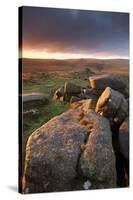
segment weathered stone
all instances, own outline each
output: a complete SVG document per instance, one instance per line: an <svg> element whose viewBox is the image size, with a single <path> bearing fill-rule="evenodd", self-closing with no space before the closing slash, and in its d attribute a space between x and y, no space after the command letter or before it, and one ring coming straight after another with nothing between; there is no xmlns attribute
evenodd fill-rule
<svg viewBox="0 0 133 200"><path fill-rule="evenodd" d="M73 103L81 100L79 97L73 96L72 96L70 100L70 103Z"/></svg>
<svg viewBox="0 0 133 200"><path fill-rule="evenodd" d="M118 124L119 126L129 114L129 100L128 99L124 99L124 97L120 106L114 119L114 122Z"/></svg>
<svg viewBox="0 0 133 200"><path fill-rule="evenodd" d="M112 134L110 130L110 126L108 120L105 118L96 113L92 110L90 110L86 112L85 116L89 119L89 123L93 123L93 127L89 135L89 138L86 143L86 147L82 155L81 155L79 167L80 172L83 176L88 178L91 182L92 184L92 188L111 188L116 187L116 176L115 161L115 157L112 145Z"/></svg>
<svg viewBox="0 0 133 200"><path fill-rule="evenodd" d="M41 101L45 103L48 103L49 100L48 97L47 98L44 94L40 93L29 93L25 94L22 94L22 99L23 103L26 103L34 101Z"/></svg>
<svg viewBox="0 0 133 200"><path fill-rule="evenodd" d="M126 100L123 95L119 92L114 90L109 87L107 87L99 98L97 103L95 111L99 113L101 115L108 118L109 119L111 123L115 124L119 127L124 120L129 114L129 104L128 99Z"/></svg>
<svg viewBox="0 0 133 200"><path fill-rule="evenodd" d="M71 108L76 109L81 107L82 105L82 101L78 101L74 102L70 104Z"/></svg>
<svg viewBox="0 0 133 200"><path fill-rule="evenodd" d="M93 109L94 108L93 104L93 100L91 99L85 99L87 100L83 100L76 102L74 102L70 104L73 109L79 108L83 110L83 111L87 111L89 109Z"/></svg>
<svg viewBox="0 0 133 200"><path fill-rule="evenodd" d="M99 113L103 116L109 118L114 118L116 115L119 108L123 101L124 97L122 94L114 90L109 87L107 87L99 98L97 103L95 111Z"/></svg>
<svg viewBox="0 0 133 200"><path fill-rule="evenodd" d="M122 155L127 159L129 159L129 118L126 118L126 119L122 124L120 127L119 132L119 148Z"/></svg>
<svg viewBox="0 0 133 200"><path fill-rule="evenodd" d="M126 86L122 80L116 76L111 74L106 74L102 75L98 75L92 76L89 78L90 86L94 89L99 93L101 94L104 90L107 87L111 87L113 89L123 93L125 90Z"/></svg>
<svg viewBox="0 0 133 200"><path fill-rule="evenodd" d="M94 99L88 99L80 101L82 102L82 107L80 108L84 111L86 111L90 109L94 109L93 100Z"/></svg>
<svg viewBox="0 0 133 200"><path fill-rule="evenodd" d="M76 188L82 189L83 184L84 180L77 183L76 180L78 175L77 172L77 164L79 156L81 151L80 146L84 141L87 135L87 127L83 126L78 123L80 114L81 111L69 110L69 111L59 116L54 118L33 133L30 137L27 144L26 153L26 162L25 167L23 187L24 187L24 192L29 191L29 193L38 192L59 191L72 190Z"/></svg>
<svg viewBox="0 0 133 200"><path fill-rule="evenodd" d="M59 116L55 117L38 129L30 136L27 143L26 152L26 156L24 173L23 184L23 189L24 193L48 192L57 191L61 191L80 190L88 188L109 188L115 187L115 159L113 150L112 146L112 142L111 133L108 121L104 118L98 114L91 110L84 111L80 108L75 109L71 109L64 113ZM81 125L80 123L81 119L86 120L87 123ZM85 185L86 179L88 181Z"/></svg>
<svg viewBox="0 0 133 200"><path fill-rule="evenodd" d="M68 82L66 82L64 88L64 100L69 102L72 96L76 96L76 95L81 93L81 87L72 83Z"/></svg>
<svg viewBox="0 0 133 200"><path fill-rule="evenodd" d="M64 94L64 87L60 87L62 88L57 89L54 94L53 99L53 100L57 100L61 98Z"/></svg>
<svg viewBox="0 0 133 200"><path fill-rule="evenodd" d="M64 87L62 87L58 89L58 92L60 92L60 95L63 96L64 92Z"/></svg>
<svg viewBox="0 0 133 200"><path fill-rule="evenodd" d="M64 88L64 93L69 94L77 94L81 93L81 86L79 86L69 82L66 82Z"/></svg>
<svg viewBox="0 0 133 200"><path fill-rule="evenodd" d="M30 110L24 111L23 114L25 116L30 116L32 113L34 115L39 113L38 109L32 109Z"/></svg>
<svg viewBox="0 0 133 200"><path fill-rule="evenodd" d="M85 182L84 183L83 188L86 190L88 190L91 186L92 185L90 181L88 180Z"/></svg>
<svg viewBox="0 0 133 200"><path fill-rule="evenodd" d="M82 100L83 99L87 99L89 96L83 93L81 93L76 96L78 97Z"/></svg>

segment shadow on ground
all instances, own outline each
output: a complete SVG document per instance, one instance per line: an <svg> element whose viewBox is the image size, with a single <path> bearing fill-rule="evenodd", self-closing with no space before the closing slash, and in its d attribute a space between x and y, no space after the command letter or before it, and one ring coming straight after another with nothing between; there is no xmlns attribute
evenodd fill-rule
<svg viewBox="0 0 133 200"><path fill-rule="evenodd" d="M18 192L18 187L14 185L11 185L6 187L9 187L7 188L15 192Z"/></svg>

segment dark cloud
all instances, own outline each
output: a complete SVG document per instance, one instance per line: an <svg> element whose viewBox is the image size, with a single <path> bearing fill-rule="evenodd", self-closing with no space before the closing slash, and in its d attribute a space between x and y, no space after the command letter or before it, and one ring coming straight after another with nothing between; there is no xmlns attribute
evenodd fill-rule
<svg viewBox="0 0 133 200"><path fill-rule="evenodd" d="M24 48L31 49L29 48L38 49L45 49L49 52L60 52L87 53L92 53L107 52L111 54L115 54L119 56L128 56L129 24L129 13L106 12L94 11L89 11L66 9L45 8L33 7L23 7L23 38Z"/></svg>

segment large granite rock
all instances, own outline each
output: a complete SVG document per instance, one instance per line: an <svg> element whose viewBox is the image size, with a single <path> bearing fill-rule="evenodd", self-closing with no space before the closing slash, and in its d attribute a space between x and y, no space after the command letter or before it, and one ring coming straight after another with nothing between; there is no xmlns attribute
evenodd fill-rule
<svg viewBox="0 0 133 200"><path fill-rule="evenodd" d="M122 80L116 76L111 74L105 74L103 75L97 75L89 77L89 80L91 88L95 89L98 93L99 94L101 94L104 90L107 87L111 87L113 89L123 93L125 90L126 86Z"/></svg>
<svg viewBox="0 0 133 200"><path fill-rule="evenodd" d="M127 117L120 127L119 132L119 149L122 155L128 160L129 160L129 118Z"/></svg>
<svg viewBox="0 0 133 200"><path fill-rule="evenodd" d="M115 157L112 145L112 134L111 132L109 123L107 119L103 117L91 110L90 110L88 111L87 111L84 117L89 119L87 127L88 126L90 130L90 132L89 137L86 143L86 146L84 151L82 155L81 155L79 167L80 171L83 176L88 178L91 182L92 184L92 188L111 188L116 187L116 176L115 161Z"/></svg>
<svg viewBox="0 0 133 200"><path fill-rule="evenodd" d="M112 142L111 133L109 125L108 120L91 110L78 108L76 109L71 109L64 113L59 116L55 117L38 129L30 136L27 143L26 152L26 156L24 173L23 184L23 189L24 193L46 192L63 191L78 190L82 190L88 188L111 188L116 186L115 177L116 172L115 165L115 158L112 146Z"/></svg>
<svg viewBox="0 0 133 200"><path fill-rule="evenodd" d="M114 90L109 87L107 87L104 91L99 98L97 102L95 111L99 113L101 115L109 119L119 125L122 123L127 116L128 114L128 102L120 92Z"/></svg>
<svg viewBox="0 0 133 200"><path fill-rule="evenodd" d="M34 132L30 137L27 144L26 153L26 160L23 185L25 194L26 193L58 191L72 190L77 187L78 189L82 188L83 181L80 182L76 180L78 175L77 170L77 164L80 154L80 145L83 143L87 136L87 127L83 126L78 123L80 116L80 111L71 110L59 116L54 118L47 123L39 129Z"/></svg>

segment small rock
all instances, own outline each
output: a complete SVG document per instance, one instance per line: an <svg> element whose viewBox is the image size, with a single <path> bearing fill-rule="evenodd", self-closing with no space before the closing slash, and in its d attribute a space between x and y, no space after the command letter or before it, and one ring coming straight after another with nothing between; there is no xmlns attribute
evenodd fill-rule
<svg viewBox="0 0 133 200"><path fill-rule="evenodd" d="M42 101L44 103L48 103L49 101L48 96L47 98L44 94L40 93L30 93L26 94L22 94L22 99L23 103L26 103L34 101Z"/></svg>
<svg viewBox="0 0 133 200"><path fill-rule="evenodd" d="M64 92L64 87L60 87L62 88L57 89L54 94L53 99L53 100L57 100L61 98L62 96L63 98Z"/></svg>
<svg viewBox="0 0 133 200"><path fill-rule="evenodd" d="M83 189L88 190L91 186L92 185L90 181L88 179L85 183L84 181Z"/></svg>

